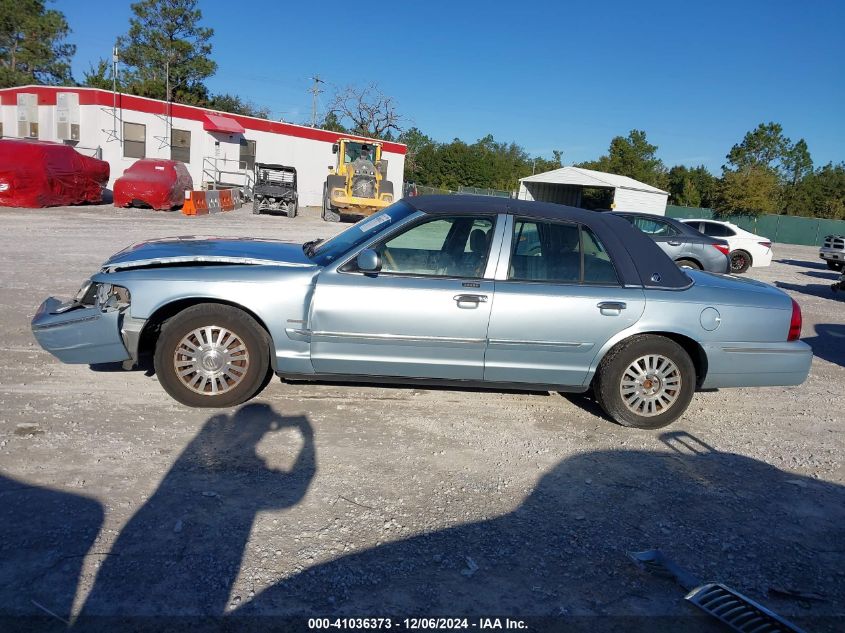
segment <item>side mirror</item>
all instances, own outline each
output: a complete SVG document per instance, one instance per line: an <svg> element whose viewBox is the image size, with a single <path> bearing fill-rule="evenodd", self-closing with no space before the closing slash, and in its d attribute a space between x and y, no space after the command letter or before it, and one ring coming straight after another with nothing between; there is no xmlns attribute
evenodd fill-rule
<svg viewBox="0 0 845 633"><path fill-rule="evenodd" d="M375 250L369 249L365 249L358 254L356 261L358 269L363 272L374 273L380 271L382 264L379 254Z"/></svg>
<svg viewBox="0 0 845 633"><path fill-rule="evenodd" d="M332 152L333 154L337 154L339 150L339 145L336 143L335 142L332 146Z"/></svg>

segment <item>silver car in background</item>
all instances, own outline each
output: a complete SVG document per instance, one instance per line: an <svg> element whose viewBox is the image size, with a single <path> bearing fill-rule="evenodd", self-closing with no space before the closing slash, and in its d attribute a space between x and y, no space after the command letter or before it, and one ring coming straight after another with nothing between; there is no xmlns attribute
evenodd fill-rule
<svg viewBox="0 0 845 633"><path fill-rule="evenodd" d="M694 228L675 219L651 214L627 212L614 213L625 219L654 240L659 247L681 267L690 268L718 273L730 273L729 244L724 240L707 236Z"/></svg>
<svg viewBox="0 0 845 633"><path fill-rule="evenodd" d="M399 201L327 241L314 240L303 245L266 240L177 238L140 243L111 257L70 302L47 298L31 322L40 345L66 363L124 362L127 368L151 354L159 383L178 401L191 406L234 406L258 394L273 373L288 379L479 386L494 389L541 389L592 394L610 417L624 425L655 429L670 423L685 411L697 389L800 384L807 378L812 355L809 346L800 341L801 315L798 305L781 291L763 283L679 268L647 236L616 215L544 203L475 196L425 196Z"/></svg>

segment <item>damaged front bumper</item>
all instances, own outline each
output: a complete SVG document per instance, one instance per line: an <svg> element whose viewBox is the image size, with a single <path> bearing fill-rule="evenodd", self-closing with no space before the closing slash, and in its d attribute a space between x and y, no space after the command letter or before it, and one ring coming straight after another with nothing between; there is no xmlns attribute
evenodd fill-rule
<svg viewBox="0 0 845 633"><path fill-rule="evenodd" d="M124 310L112 308L103 309L98 305L88 306L74 302L64 303L54 297L50 297L41 304L31 323L33 333L40 346L63 362L74 364L93 364L119 362L132 360L132 355L128 352L121 332Z"/></svg>

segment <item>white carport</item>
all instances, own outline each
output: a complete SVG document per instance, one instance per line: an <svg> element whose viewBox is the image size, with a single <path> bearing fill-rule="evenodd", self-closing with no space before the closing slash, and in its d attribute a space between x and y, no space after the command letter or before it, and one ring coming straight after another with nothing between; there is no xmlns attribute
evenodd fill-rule
<svg viewBox="0 0 845 633"><path fill-rule="evenodd" d="M555 170L534 175L521 179L517 197L524 200L532 200L550 202L578 207L582 206L583 189L598 189L613 190L611 209L618 211L633 211L665 215L668 196L667 192L628 177L576 167L569 166Z"/></svg>

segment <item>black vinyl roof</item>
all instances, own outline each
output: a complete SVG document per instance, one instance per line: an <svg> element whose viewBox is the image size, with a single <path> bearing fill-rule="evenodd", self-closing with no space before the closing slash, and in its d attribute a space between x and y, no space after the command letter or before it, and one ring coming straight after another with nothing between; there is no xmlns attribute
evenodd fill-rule
<svg viewBox="0 0 845 633"><path fill-rule="evenodd" d="M585 225L593 231L608 251L623 285L672 290L688 288L692 283L691 279L656 245L654 241L626 220L616 215L551 203L487 196L463 195L427 195L404 198L403 202L418 210L430 215L448 215L507 214L523 217L554 221L567 221Z"/></svg>

